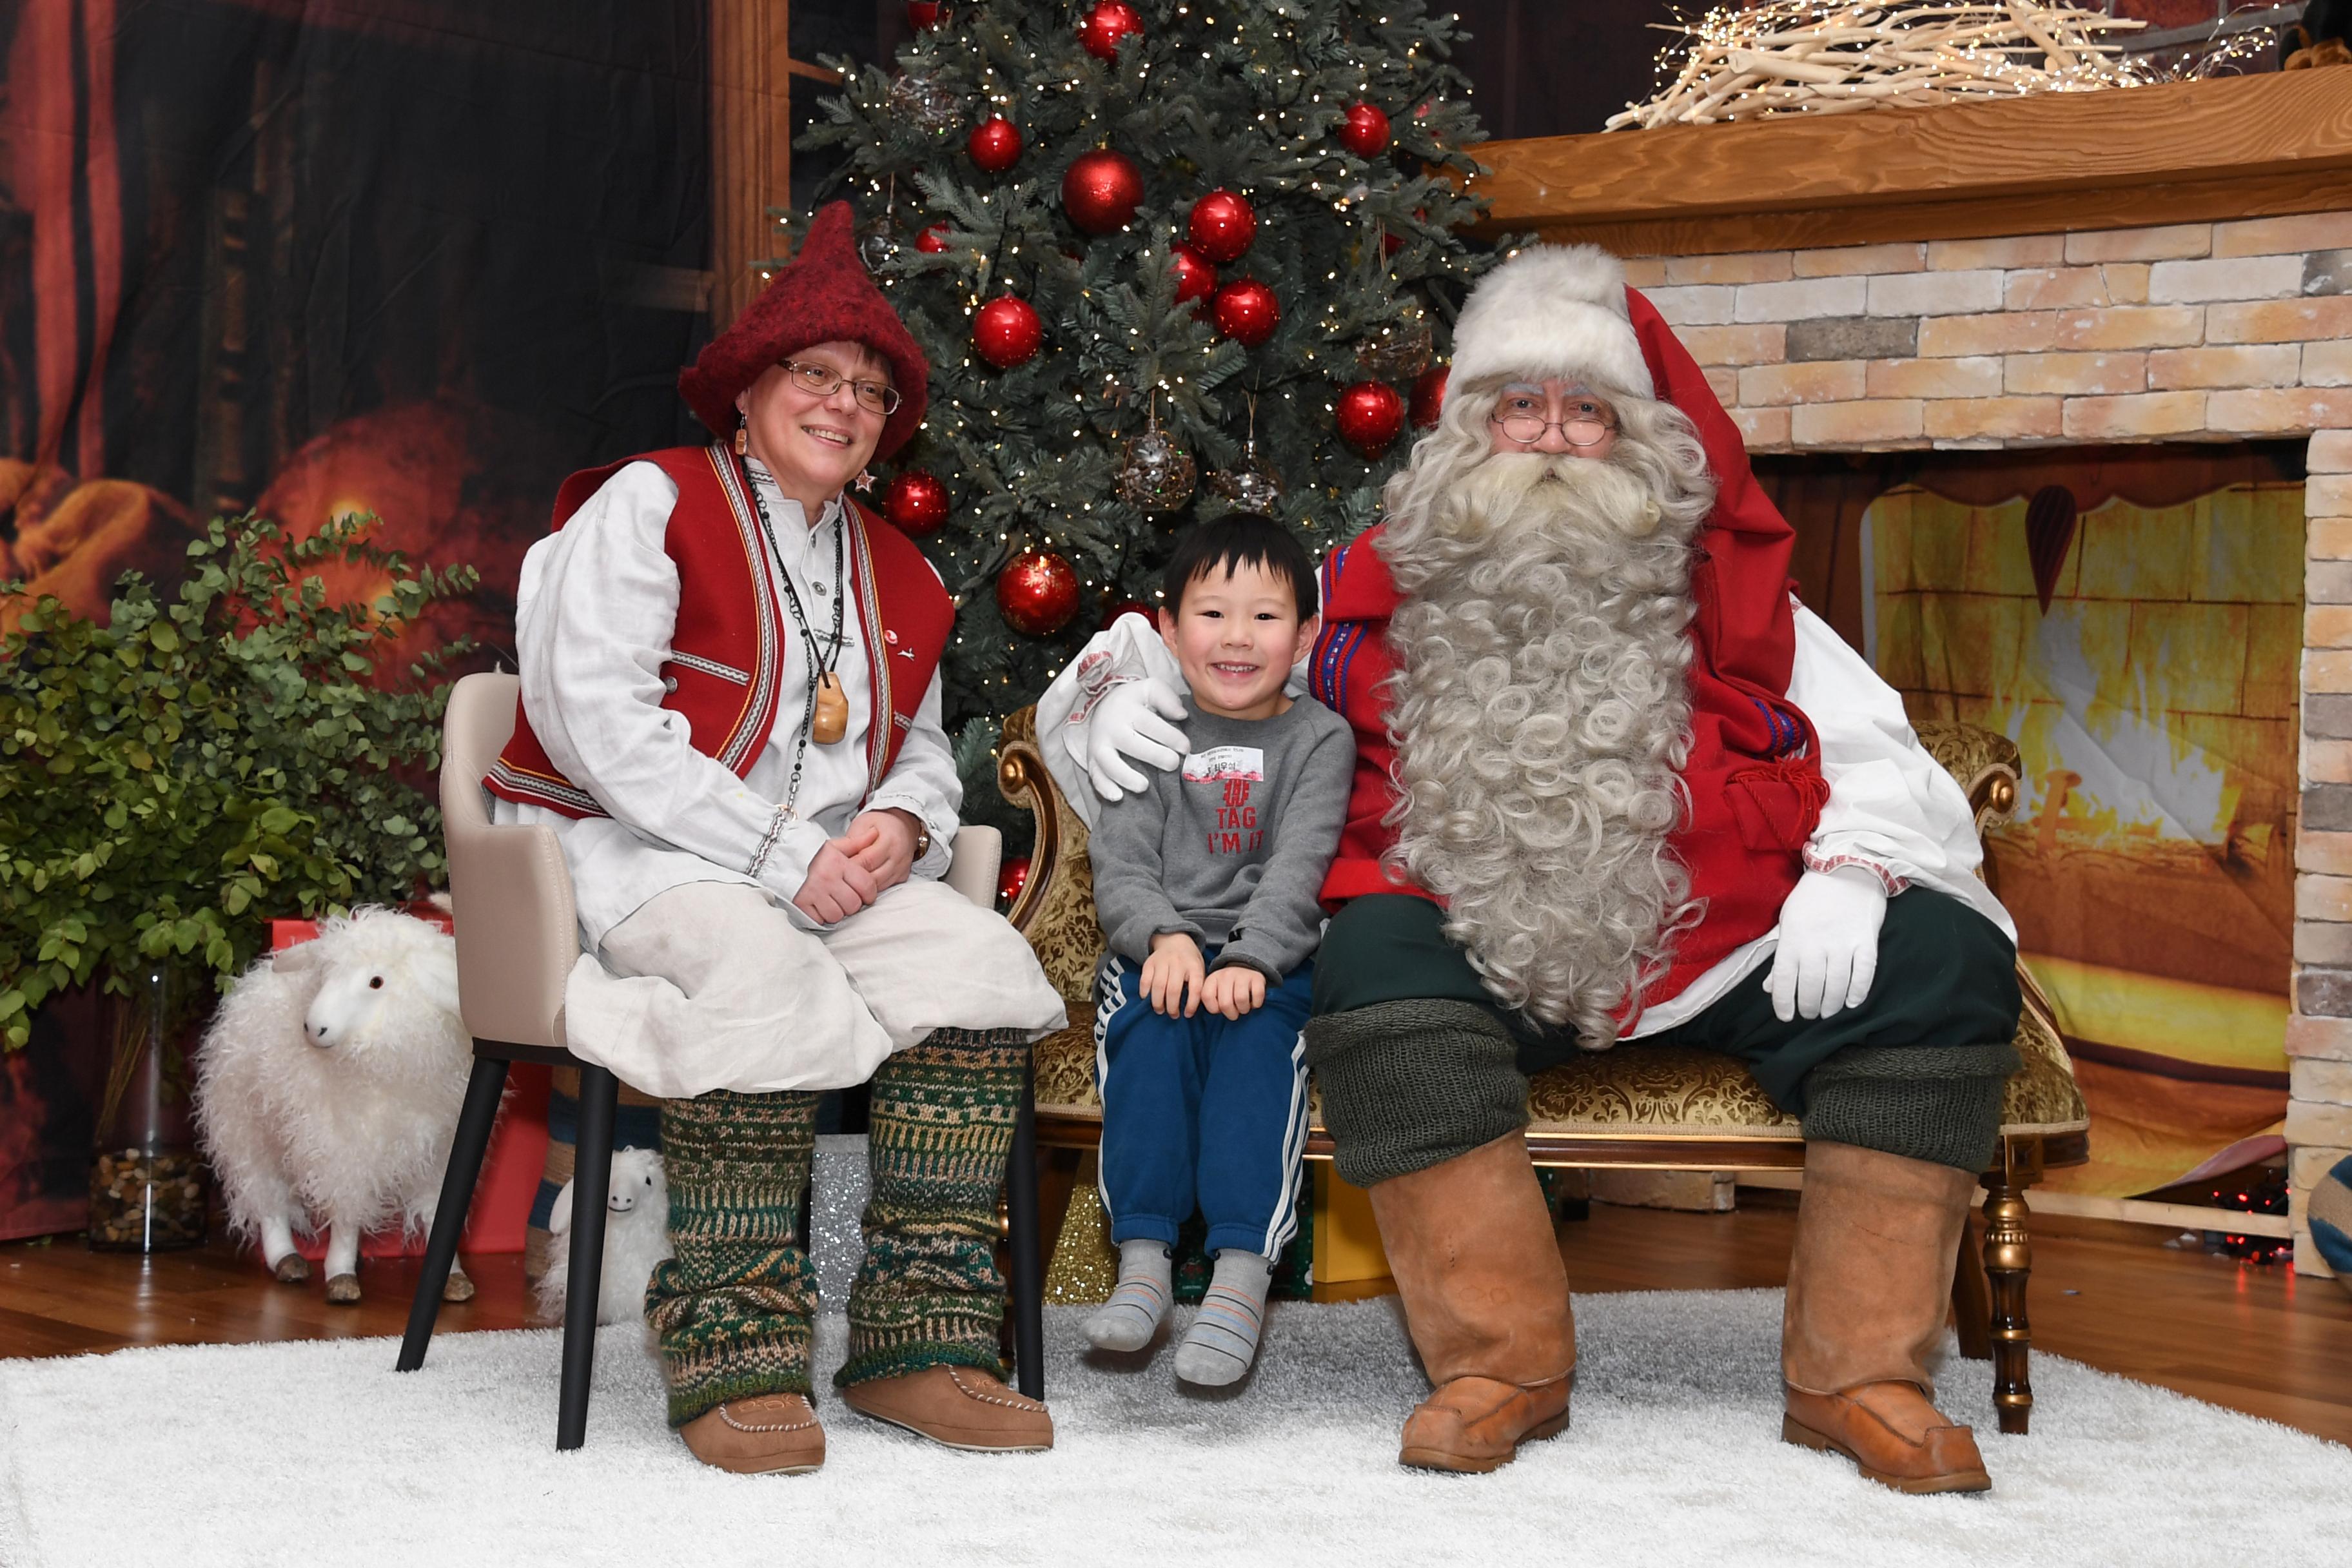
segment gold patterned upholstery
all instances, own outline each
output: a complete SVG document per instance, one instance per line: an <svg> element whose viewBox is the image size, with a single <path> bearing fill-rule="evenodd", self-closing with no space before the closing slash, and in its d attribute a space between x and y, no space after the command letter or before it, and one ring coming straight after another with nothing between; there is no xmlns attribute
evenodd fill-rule
<svg viewBox="0 0 2352 1568"><path fill-rule="evenodd" d="M1011 913L1069 1006L1070 1026L1036 1047L1035 1095L1041 1115L1082 1121L1100 1119L1094 1071L1092 976L1104 945L1094 914L1085 827L1051 778L1035 746L1034 709L1023 709L1006 722L1000 756L1000 784L1008 798L1036 815L1038 833L1030 879ZM1798 1120L1773 1105L1742 1063L1714 1053L1633 1041L1545 1071L1529 1085L1530 1134L1629 1142L1722 1137L1801 1142ZM2028 1003L2014 1040L2023 1064L2007 1086L2003 1132L2011 1136L2079 1132L2088 1126L2086 1110L2044 999L2021 969ZM1923 743L1963 786L1981 828L2013 805L2019 765L2017 746L2006 737L1966 724L1933 721L1916 727ZM1320 1131L1319 1102L1309 1105Z"/></svg>

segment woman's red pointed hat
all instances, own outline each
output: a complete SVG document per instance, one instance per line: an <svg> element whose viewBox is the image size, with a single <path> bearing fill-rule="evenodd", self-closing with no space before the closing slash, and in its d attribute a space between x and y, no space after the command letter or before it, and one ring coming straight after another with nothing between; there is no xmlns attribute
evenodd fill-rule
<svg viewBox="0 0 2352 1568"><path fill-rule="evenodd" d="M713 340L678 377L679 392L695 414L720 438L730 437L740 422L734 398L770 367L809 345L835 341L861 342L888 362L901 402L884 426L877 455L887 459L909 440L922 421L927 403L928 363L919 348L868 273L856 248L851 207L838 200L818 211L796 255L728 330Z"/></svg>

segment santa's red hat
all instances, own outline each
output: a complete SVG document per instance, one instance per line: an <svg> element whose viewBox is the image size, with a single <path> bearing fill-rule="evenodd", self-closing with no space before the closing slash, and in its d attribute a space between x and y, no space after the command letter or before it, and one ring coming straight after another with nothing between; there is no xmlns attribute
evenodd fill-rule
<svg viewBox="0 0 2352 1568"><path fill-rule="evenodd" d="M856 248L850 205L838 200L818 211L795 257L728 330L713 340L678 377L679 392L695 414L720 438L730 437L740 423L734 398L771 366L811 344L855 341L888 361L901 401L882 429L877 454L887 459L911 437L924 417L929 365L920 349L872 279Z"/></svg>

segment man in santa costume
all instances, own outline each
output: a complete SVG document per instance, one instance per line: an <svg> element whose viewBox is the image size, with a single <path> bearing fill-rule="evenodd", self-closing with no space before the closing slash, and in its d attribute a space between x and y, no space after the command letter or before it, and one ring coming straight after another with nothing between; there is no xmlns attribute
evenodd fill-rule
<svg viewBox="0 0 2352 1568"><path fill-rule="evenodd" d="M1801 1116L1808 1162L1783 1322L1784 1438L1849 1457L1870 1478L1904 1491L1982 1490L1990 1484L1971 1433L1935 1409L1930 1378L1969 1197L1993 1152L2019 1010L2011 921L1974 874L1979 852L1962 793L1913 737L1897 695L1788 591L1791 531L1754 483L1740 440L1693 360L1611 257L1592 247L1531 247L1491 272L1465 302L1443 416L1384 492L1384 521L1324 563L1321 635L1305 673L1310 689L1354 726L1359 755L1346 837L1322 893L1330 911L1306 1040L1341 1176L1368 1189L1413 1340L1435 1390L1403 1426L1403 1463L1485 1472L1566 1426L1576 1356L1568 1282L1524 1140L1528 1076L1578 1051L1669 1042L1739 1058L1777 1103ZM1129 759L1170 766L1185 747L1143 640L1114 629L1039 704L1048 758L1076 798L1136 785Z"/></svg>
<svg viewBox="0 0 2352 1568"><path fill-rule="evenodd" d="M513 738L487 778L499 821L544 824L557 835L572 881L584 952L566 990L569 1048L665 1101L661 1121L675 1256L653 1275L646 1300L668 1381L668 1415L697 1458L735 1472L802 1472L823 1462L824 1437L809 1401L814 1279L796 1236L813 1156L816 1091L870 1081L872 1187L865 1259L848 1303L850 1356L835 1379L852 1408L961 1448L1039 1449L1053 1440L1046 1409L1003 1385L998 1333L1005 1292L992 1259L997 1209L1030 1043L1066 1022L1064 1004L1013 928L943 885L961 793L941 719L940 662L955 611L937 574L915 545L851 499L845 487L913 436L925 409L926 361L856 256L846 204L819 213L797 258L680 378L681 395L717 438L572 476L560 489L551 535L530 551L517 595L521 704Z"/></svg>

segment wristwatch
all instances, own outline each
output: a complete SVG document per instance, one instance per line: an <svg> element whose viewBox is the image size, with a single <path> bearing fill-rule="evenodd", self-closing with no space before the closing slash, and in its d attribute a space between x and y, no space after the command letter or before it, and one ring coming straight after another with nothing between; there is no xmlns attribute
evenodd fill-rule
<svg viewBox="0 0 2352 1568"><path fill-rule="evenodd" d="M932 836L929 825L918 817L918 833L913 851L912 860L919 862L927 856L932 843Z"/></svg>

